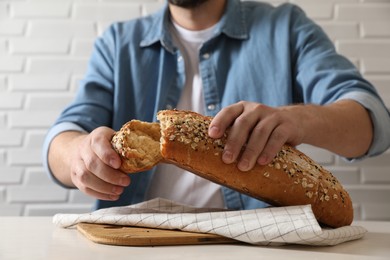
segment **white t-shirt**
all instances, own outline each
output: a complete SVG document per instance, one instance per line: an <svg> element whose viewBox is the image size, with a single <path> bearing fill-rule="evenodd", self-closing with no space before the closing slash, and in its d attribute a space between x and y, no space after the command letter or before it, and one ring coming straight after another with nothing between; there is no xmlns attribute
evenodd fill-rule
<svg viewBox="0 0 390 260"><path fill-rule="evenodd" d="M172 165L166 164L158 165L147 192L147 199L159 197L169 199L178 202L199 207L215 207L224 208L224 202L220 186L191 173ZM174 23L171 29L174 42L179 48L182 54L185 65L185 86L181 94L177 109L190 110L204 114L204 107L203 86L199 71L199 51L203 43L213 36L215 26L201 31L192 31L185 29Z"/></svg>

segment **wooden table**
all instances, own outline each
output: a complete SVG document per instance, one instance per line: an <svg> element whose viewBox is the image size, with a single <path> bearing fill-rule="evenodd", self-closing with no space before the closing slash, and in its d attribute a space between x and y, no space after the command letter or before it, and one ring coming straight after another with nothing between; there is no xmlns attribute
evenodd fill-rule
<svg viewBox="0 0 390 260"><path fill-rule="evenodd" d="M102 259L106 260L117 259L178 259L182 260L201 259L223 260L236 259L324 259L328 260L347 259L390 259L390 222L356 222L353 224L365 227L369 232L362 239L331 247L320 247L298 246L293 245L276 247L255 246L243 244L209 245L179 246L134 247L102 245L90 241L75 229L64 229L56 227L52 222L52 218L48 217L0 217L0 260L17 259L91 259L95 260Z"/></svg>

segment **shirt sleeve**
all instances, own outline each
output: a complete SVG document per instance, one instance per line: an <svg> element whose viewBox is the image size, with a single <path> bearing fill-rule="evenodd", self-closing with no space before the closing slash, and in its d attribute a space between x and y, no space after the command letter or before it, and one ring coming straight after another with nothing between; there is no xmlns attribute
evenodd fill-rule
<svg viewBox="0 0 390 260"><path fill-rule="evenodd" d="M53 139L58 135L63 132L68 131L73 131L86 132L85 130L76 124L69 122L64 122L55 125L49 130L46 136L43 144L42 151L43 166L45 169L47 173L49 178L57 184L65 188L69 188L57 180L53 174L49 166L48 159L48 157L50 145Z"/></svg>
<svg viewBox="0 0 390 260"><path fill-rule="evenodd" d="M378 155L387 150L390 146L390 117L389 112L374 86L363 77L355 66L345 57L337 53L333 44L322 29L307 17L301 9L295 7L292 17L290 48L292 52L292 67L295 77L295 86L301 97L303 103L328 104L341 99L352 99L360 103L369 111L374 128L374 134L373 141L367 154L363 157L349 159L352 160Z"/></svg>
<svg viewBox="0 0 390 260"><path fill-rule="evenodd" d="M390 145L390 118L389 111L382 104L378 99L373 96L363 92L349 92L338 100L347 99L353 100L359 103L363 106L369 111L374 131L374 137L372 143L368 152L363 157L351 159L354 160L362 159L366 157L370 157L378 155L387 150Z"/></svg>

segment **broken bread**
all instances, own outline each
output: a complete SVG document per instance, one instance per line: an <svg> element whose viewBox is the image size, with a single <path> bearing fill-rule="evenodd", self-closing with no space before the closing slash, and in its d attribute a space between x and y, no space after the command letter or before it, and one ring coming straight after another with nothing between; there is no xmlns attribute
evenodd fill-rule
<svg viewBox="0 0 390 260"><path fill-rule="evenodd" d="M237 163L225 164L222 160L222 155L227 136L227 132L221 139L213 139L208 136L208 129L212 118L189 111L169 110L163 110L158 113L158 119L161 123L142 123L138 121L120 131L113 139L114 147L122 157L125 171L132 172L150 168L162 161L170 163L211 181L230 188L276 206L311 205L314 214L319 222L331 227L339 227L352 224L353 216L352 202L349 195L338 180L326 169L292 146L284 145L270 164L266 165L256 164L254 168L247 172L241 172L237 167ZM134 142L129 145L125 142ZM131 137L125 137L130 133Z"/></svg>
<svg viewBox="0 0 390 260"><path fill-rule="evenodd" d="M114 149L120 155L122 162L120 170L129 173L134 173L149 170L162 160L160 149L160 125L157 123L149 123L136 120L131 120L122 126L122 128L113 135L111 143Z"/></svg>

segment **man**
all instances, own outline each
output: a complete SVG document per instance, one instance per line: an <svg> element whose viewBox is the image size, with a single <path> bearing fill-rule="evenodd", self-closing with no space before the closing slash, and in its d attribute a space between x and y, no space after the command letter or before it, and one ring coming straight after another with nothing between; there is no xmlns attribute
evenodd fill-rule
<svg viewBox="0 0 390 260"><path fill-rule="evenodd" d="M48 170L55 181L66 187L78 188L85 193L98 199L97 208L130 204L156 197L162 197L197 206L225 207L235 209L262 207L262 202L209 182L170 165L161 164L150 171L129 176L119 170L120 159L110 146L111 137L124 123L134 118L145 121L154 121L158 110L169 108L188 109L215 117L210 126L209 135L213 138L218 138L229 128L229 138L222 158L225 163L239 162L238 167L243 174L257 163L268 164L284 143L295 145L306 143L327 149L348 159L364 158L382 153L390 146L390 120L388 111L372 86L362 78L350 62L336 53L331 43L320 28L307 18L299 8L288 4L275 8L266 4L233 0L169 0L167 6L156 14L129 22L114 24L97 40L85 80L81 84L78 95L73 103L65 109L49 133L45 142L44 157Z"/></svg>

